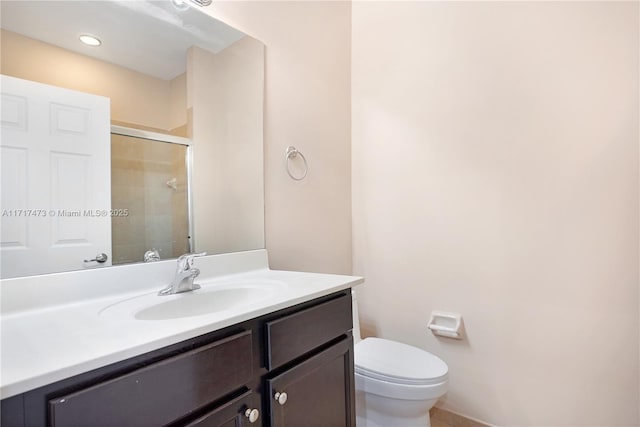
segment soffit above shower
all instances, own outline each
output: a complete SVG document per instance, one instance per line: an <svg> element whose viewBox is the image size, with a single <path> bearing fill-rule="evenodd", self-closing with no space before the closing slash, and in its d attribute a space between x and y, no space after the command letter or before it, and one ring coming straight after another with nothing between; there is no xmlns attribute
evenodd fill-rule
<svg viewBox="0 0 640 427"><path fill-rule="evenodd" d="M2 0L1 5L1 28L16 33L156 77L169 80L183 73L186 65L186 50L194 45L215 54L242 38L245 34L209 16L190 4L179 11L171 0L157 1L26 1ZM89 34L99 37L103 44L99 47L90 47L79 42L78 37L82 34Z"/></svg>

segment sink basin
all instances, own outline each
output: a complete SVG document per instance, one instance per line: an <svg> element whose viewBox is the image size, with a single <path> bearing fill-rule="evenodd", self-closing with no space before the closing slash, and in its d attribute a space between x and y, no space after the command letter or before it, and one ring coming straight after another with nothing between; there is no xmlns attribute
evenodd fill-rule
<svg viewBox="0 0 640 427"><path fill-rule="evenodd" d="M166 320L208 315L214 313L235 309L255 303L270 297L279 289L286 286L283 282L268 280L258 281L238 281L218 283L207 285L203 285L201 289L190 292L164 296L158 296L156 292L135 297L113 304L101 310L99 314L108 316L119 315L133 316L137 320Z"/></svg>

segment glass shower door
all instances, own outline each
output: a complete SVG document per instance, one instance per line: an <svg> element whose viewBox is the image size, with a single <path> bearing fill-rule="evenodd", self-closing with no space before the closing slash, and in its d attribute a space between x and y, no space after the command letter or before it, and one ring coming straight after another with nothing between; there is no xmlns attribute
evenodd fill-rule
<svg viewBox="0 0 640 427"><path fill-rule="evenodd" d="M111 133L111 158L112 204L113 209L112 226L113 264L119 264L143 261L145 252L156 249L161 259L175 258L189 251L189 220L188 197L187 146L185 145Z"/></svg>

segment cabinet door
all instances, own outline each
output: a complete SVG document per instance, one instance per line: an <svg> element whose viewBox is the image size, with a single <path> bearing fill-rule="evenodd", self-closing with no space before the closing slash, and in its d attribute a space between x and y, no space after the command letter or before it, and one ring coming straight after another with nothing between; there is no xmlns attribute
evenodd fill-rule
<svg viewBox="0 0 640 427"><path fill-rule="evenodd" d="M260 398L258 394L249 391L226 404L216 408L192 422L185 425L185 427L246 427L254 425L257 426L262 426L262 415L260 412Z"/></svg>
<svg viewBox="0 0 640 427"><path fill-rule="evenodd" d="M267 391L269 395L269 407L272 427L289 426L355 427L354 379L353 372L353 340L349 337L273 378L267 380Z"/></svg>

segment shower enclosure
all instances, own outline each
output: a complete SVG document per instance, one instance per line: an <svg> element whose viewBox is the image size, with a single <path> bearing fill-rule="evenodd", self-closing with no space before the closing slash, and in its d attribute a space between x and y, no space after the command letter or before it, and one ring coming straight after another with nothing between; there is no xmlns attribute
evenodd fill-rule
<svg viewBox="0 0 640 427"><path fill-rule="evenodd" d="M111 141L112 221L112 240L113 264L119 264L144 261L145 252L156 250L162 259L173 258L190 251L188 171L188 140L167 135L138 131L131 131L120 127L117 133L112 130Z"/></svg>

